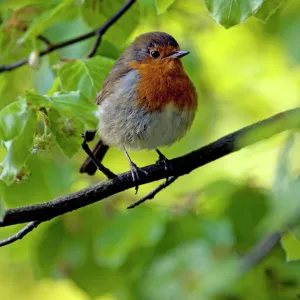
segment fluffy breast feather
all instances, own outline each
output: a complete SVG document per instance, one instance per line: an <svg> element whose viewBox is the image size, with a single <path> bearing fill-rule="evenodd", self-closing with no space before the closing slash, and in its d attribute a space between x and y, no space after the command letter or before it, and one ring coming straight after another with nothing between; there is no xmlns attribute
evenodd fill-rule
<svg viewBox="0 0 300 300"><path fill-rule="evenodd" d="M132 150L147 149L152 149L173 144L177 140L182 138L191 125L195 115L195 103L191 107L183 105L179 106L172 101L164 101L164 105L155 110L149 111L149 106L145 105L139 105L136 100L137 98L137 84L140 80L140 76L136 70L132 70L116 82L112 93L105 99L101 103L99 109L99 133L104 142L108 145L118 147L125 147Z"/></svg>

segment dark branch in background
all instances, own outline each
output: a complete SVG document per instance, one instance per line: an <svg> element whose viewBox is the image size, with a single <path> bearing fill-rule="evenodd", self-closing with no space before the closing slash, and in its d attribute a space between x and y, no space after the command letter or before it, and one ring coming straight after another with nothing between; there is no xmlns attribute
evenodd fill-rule
<svg viewBox="0 0 300 300"><path fill-rule="evenodd" d="M46 221L58 216L91 204L133 187L138 183L140 185L173 176L178 177L190 173L191 171L245 147L284 131L294 128L299 127L300 119L300 108L296 108L279 114L241 129L225 136L199 149L177 158L169 160L169 167L167 171L164 166L156 164L141 168L149 174L134 183L130 172L125 173L118 175L118 178L104 181L77 192L48 202L22 207L7 210L3 220L0 224L0 227L3 227L37 220Z"/></svg>
<svg viewBox="0 0 300 300"><path fill-rule="evenodd" d="M126 11L137 1L135 0L129 0L119 11L104 24L100 27L90 32L72 39L59 43L51 45L51 42L47 40L50 44L47 49L44 50L39 53L39 56L43 56L52 52L55 50L74 44L92 37L98 35L94 46L88 56L88 57L92 57L95 53L103 35ZM10 71L22 66L23 65L28 63L29 57L22 59L11 64L7 65L0 66L0 72ZM46 43L46 40L43 41Z"/></svg>
<svg viewBox="0 0 300 300"><path fill-rule="evenodd" d="M278 244L279 244L282 234L278 232L277 232L268 236L264 239L242 258L240 264L240 269L241 273L245 273L258 264L263 258L267 256L274 247Z"/></svg>

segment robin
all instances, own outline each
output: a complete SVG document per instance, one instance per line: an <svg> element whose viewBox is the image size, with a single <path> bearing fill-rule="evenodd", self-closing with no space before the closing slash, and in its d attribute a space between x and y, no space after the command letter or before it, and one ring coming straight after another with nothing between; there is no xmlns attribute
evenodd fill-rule
<svg viewBox="0 0 300 300"><path fill-rule="evenodd" d="M93 154L100 164L110 146L123 149L129 163L132 176L135 182L138 178L142 171L131 160L127 150L156 150L159 157L159 162L163 162L167 166L167 159L157 148L171 145L176 141L182 138L190 127L194 119L197 106L197 97L195 89L191 81L185 72L180 59L190 52L181 50L176 40L169 34L162 32L150 32L138 36L132 44L128 47L120 58L116 62L103 84L103 88L97 96L95 102L99 107L98 114L99 120L98 131L100 139L93 150ZM89 156L81 167L80 172L93 175L98 168Z"/></svg>

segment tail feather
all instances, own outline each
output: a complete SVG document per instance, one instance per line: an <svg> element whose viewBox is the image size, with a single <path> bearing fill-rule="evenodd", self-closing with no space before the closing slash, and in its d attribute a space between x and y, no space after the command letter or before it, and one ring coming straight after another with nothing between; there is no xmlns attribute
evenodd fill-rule
<svg viewBox="0 0 300 300"><path fill-rule="evenodd" d="M92 152L95 156L100 162L102 161L105 155L109 148L109 146L107 146L100 140L99 140L96 145ZM90 175L94 175L95 171L96 173L97 168L93 162L90 158L91 157L87 157L87 158L80 168L80 173L86 173Z"/></svg>

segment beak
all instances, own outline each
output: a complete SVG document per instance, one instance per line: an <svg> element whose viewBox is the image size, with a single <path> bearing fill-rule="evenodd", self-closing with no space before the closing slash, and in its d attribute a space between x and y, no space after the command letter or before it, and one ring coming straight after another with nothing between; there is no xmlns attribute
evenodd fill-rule
<svg viewBox="0 0 300 300"><path fill-rule="evenodd" d="M179 50L181 51L177 51L170 55L168 56L171 58L180 58L189 54L191 52L187 51Z"/></svg>

